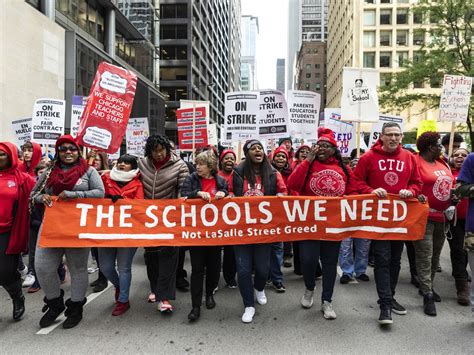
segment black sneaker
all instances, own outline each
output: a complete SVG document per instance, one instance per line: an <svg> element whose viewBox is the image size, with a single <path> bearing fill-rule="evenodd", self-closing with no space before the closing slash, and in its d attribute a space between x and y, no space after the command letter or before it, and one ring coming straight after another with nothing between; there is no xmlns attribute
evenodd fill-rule
<svg viewBox="0 0 474 355"><path fill-rule="evenodd" d="M426 293L428 294L424 295L423 305L424 311L425 314L431 316L435 316L437 315L436 308L433 295L432 293Z"/></svg>
<svg viewBox="0 0 474 355"><path fill-rule="evenodd" d="M230 280L227 284L226 287L230 289L235 289L237 288L237 284L236 280L232 279L234 280Z"/></svg>
<svg viewBox="0 0 474 355"><path fill-rule="evenodd" d="M276 282L278 283L273 283L273 286L276 291L276 292L280 293L284 293L286 290L285 286L280 282Z"/></svg>
<svg viewBox="0 0 474 355"><path fill-rule="evenodd" d="M353 278L346 274L343 274L340 279L340 283L343 284L348 284L351 280L352 282Z"/></svg>
<svg viewBox="0 0 474 355"><path fill-rule="evenodd" d="M290 256L286 257L284 257L283 265L285 268L289 268L292 267L293 263L292 265L292 257Z"/></svg>
<svg viewBox="0 0 474 355"><path fill-rule="evenodd" d="M392 301L392 312L397 314L400 315L405 315L407 314L407 310L402 306L394 299Z"/></svg>
<svg viewBox="0 0 474 355"><path fill-rule="evenodd" d="M356 276L356 279L366 282L370 281L370 279L368 275L364 273L358 276Z"/></svg>
<svg viewBox="0 0 474 355"><path fill-rule="evenodd" d="M389 308L382 308L380 314L378 322L382 325L388 325L393 323L392 317L391 316L391 312Z"/></svg>

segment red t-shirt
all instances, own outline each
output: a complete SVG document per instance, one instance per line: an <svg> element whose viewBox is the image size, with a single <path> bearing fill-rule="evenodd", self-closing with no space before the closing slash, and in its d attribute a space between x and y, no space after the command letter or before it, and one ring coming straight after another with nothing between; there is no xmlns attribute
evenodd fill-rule
<svg viewBox="0 0 474 355"><path fill-rule="evenodd" d="M0 209L0 233L4 233L8 232L12 229L13 221L13 210L15 202L18 198L18 191L19 187L16 182L14 175L2 173L0 171L0 194L1 198Z"/></svg>
<svg viewBox="0 0 474 355"><path fill-rule="evenodd" d="M233 183L233 170L229 173L224 172L226 171L220 170L218 173L218 175L222 177L226 180L228 188L229 189L230 189ZM230 191L229 192L230 194Z"/></svg>
<svg viewBox="0 0 474 355"><path fill-rule="evenodd" d="M204 178L200 177L202 189L201 191L202 191L210 193L211 197L215 197L216 192L217 194L217 189L216 180L214 177L210 178Z"/></svg>
<svg viewBox="0 0 474 355"><path fill-rule="evenodd" d="M247 179L244 179L243 186L243 196L264 196L264 188L261 182L261 177L258 175L255 176L256 179L255 184L253 189ZM287 194L287 188L282 176L280 172L275 172L276 176L276 188L277 194Z"/></svg>
<svg viewBox="0 0 474 355"><path fill-rule="evenodd" d="M454 178L449 167L441 161L437 160L433 163L426 162L421 156L417 155L416 157L420 173L423 181L423 185L421 193L428 198L428 203L430 208L429 219L438 222L443 222L444 218L443 211L451 205L451 189L453 186Z"/></svg>

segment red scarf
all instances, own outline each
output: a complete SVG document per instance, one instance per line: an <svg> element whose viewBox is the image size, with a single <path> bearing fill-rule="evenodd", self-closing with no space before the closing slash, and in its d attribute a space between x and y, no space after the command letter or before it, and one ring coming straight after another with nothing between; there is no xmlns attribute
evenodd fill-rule
<svg viewBox="0 0 474 355"><path fill-rule="evenodd" d="M89 166L86 160L79 156L77 163L71 168L66 170L61 167L61 163L58 161L53 169L47 182L46 187L51 187L53 191L53 195L58 195L64 191L72 191L72 190L81 176L85 174L88 170Z"/></svg>
<svg viewBox="0 0 474 355"><path fill-rule="evenodd" d="M171 156L172 155L168 154L167 155L163 160L158 162L154 160L153 161L154 166L157 171L159 170L170 160Z"/></svg>

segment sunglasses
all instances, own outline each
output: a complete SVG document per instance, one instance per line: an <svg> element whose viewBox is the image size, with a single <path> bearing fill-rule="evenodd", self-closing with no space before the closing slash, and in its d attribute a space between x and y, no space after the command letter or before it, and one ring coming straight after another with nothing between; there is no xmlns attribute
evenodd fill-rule
<svg viewBox="0 0 474 355"><path fill-rule="evenodd" d="M79 151L77 150L79 149L75 146L60 146L58 149L59 152L63 152L64 153L68 151L73 152Z"/></svg>

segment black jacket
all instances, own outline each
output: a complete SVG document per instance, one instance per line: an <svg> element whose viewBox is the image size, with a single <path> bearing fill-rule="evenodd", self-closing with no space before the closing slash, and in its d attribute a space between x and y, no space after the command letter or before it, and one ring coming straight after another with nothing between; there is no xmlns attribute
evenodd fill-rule
<svg viewBox="0 0 474 355"><path fill-rule="evenodd" d="M198 198L197 193L202 190L201 179L197 173L198 172L194 172L186 178L182 186L181 191L181 196L191 198ZM212 176L216 179L216 190L225 192L226 197L228 194L228 188L226 180L222 177L216 174Z"/></svg>
<svg viewBox="0 0 474 355"><path fill-rule="evenodd" d="M243 196L243 192L244 190L243 186L245 177L243 171L243 164L239 164L234 170L233 177L233 192L235 196ZM276 170L272 167L272 173L270 176L269 182L263 184L264 194L266 196L275 196L277 193Z"/></svg>

